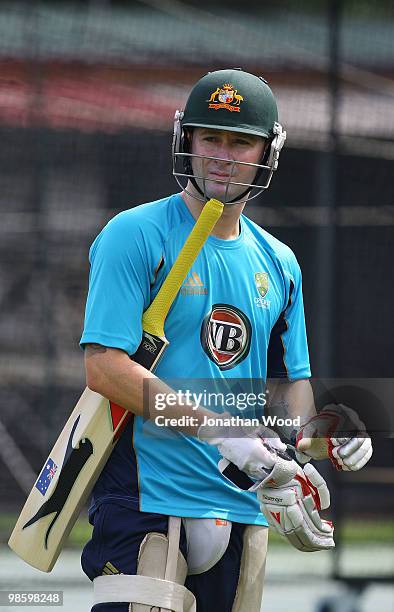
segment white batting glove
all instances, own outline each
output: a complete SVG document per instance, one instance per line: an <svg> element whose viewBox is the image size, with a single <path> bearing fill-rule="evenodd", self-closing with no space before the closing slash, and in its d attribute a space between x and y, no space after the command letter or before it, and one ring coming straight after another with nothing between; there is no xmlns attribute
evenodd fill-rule
<svg viewBox="0 0 394 612"><path fill-rule="evenodd" d="M297 473L287 483L280 486L274 486L269 483L257 485L257 496L260 502L262 511L270 525L281 535L285 537L294 547L301 551L308 552L331 549L336 546L333 537L334 527L330 521L325 520L320 517L319 510L328 508L330 503L330 495L325 480L311 464L307 464L303 470L298 466ZM270 477L275 477L275 467Z"/></svg>
<svg viewBox="0 0 394 612"><path fill-rule="evenodd" d="M199 439L217 447L220 454L226 459L237 467L251 478L260 482L265 482L268 478L275 464L284 462L284 464L294 463L292 470L295 475L297 464L292 459L285 454L287 447L271 429L263 428L254 431L250 436L241 428L235 428L227 429L228 437L223 437L224 428L205 427L200 427L198 434ZM285 471L287 476L288 466L286 464ZM264 433L271 437L261 437Z"/></svg>
<svg viewBox="0 0 394 612"><path fill-rule="evenodd" d="M338 470L351 471L356 471L360 469L369 461L373 452L371 439L366 431L365 425L359 418L356 412L343 404L329 404L317 415L308 420L301 428L297 435L295 446L297 458L303 464L312 458L317 460L328 458ZM346 436L347 432L356 432L352 437Z"/></svg>
<svg viewBox="0 0 394 612"><path fill-rule="evenodd" d="M283 445L277 438L260 439L260 444L249 446L249 442L259 442L245 438L246 445L237 445L238 439L227 439L226 443L222 440L218 445L220 452L228 458L219 461L219 468L225 477L241 488L252 491L256 491L262 510L271 526L283 536L287 538L291 544L299 550L309 552L334 548L332 523L320 518L319 510L328 508L330 503L330 495L325 481L313 466L309 464L305 466L305 471L284 452ZM259 477L259 481L254 483L241 477L242 473L234 467L234 463L254 479Z"/></svg>

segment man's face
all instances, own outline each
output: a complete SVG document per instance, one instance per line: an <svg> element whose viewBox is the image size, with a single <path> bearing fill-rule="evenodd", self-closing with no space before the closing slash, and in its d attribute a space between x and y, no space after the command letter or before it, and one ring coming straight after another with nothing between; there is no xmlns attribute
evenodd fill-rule
<svg viewBox="0 0 394 612"><path fill-rule="evenodd" d="M252 163L260 163L267 141L261 137L242 133L204 128L194 128L191 135L192 143L191 152L196 155L220 158L227 161L220 161L208 159L192 158L193 173L197 176L205 178L205 186L202 178L195 179L202 192L208 197L232 202L238 196L245 192L246 187L241 185L228 185L229 181L249 184L253 183L257 171L255 167L231 163L234 161Z"/></svg>

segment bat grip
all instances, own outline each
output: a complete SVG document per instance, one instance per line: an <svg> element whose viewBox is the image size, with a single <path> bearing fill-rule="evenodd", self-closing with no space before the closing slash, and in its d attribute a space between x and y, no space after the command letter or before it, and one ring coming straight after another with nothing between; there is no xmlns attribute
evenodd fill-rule
<svg viewBox="0 0 394 612"><path fill-rule="evenodd" d="M143 329L149 333L160 336L164 336L164 322L170 308L188 272L221 215L223 211L224 205L219 201L211 198L205 205L192 230L185 242L172 267L153 302L143 314Z"/></svg>

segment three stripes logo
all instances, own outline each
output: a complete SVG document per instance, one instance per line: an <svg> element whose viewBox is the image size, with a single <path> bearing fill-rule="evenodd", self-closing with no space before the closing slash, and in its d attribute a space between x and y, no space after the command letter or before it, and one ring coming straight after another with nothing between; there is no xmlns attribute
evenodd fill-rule
<svg viewBox="0 0 394 612"><path fill-rule="evenodd" d="M108 561L104 566L102 571L102 575L116 575L120 574L120 572L112 563Z"/></svg>
<svg viewBox="0 0 394 612"><path fill-rule="evenodd" d="M191 272L185 280L180 290L181 295L185 296L202 295L208 295L208 288L204 286L204 285L199 276L196 272Z"/></svg>

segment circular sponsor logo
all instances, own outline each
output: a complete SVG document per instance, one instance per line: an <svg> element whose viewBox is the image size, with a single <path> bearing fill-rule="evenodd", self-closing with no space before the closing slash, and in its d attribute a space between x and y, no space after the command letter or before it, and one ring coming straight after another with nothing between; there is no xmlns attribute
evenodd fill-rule
<svg viewBox="0 0 394 612"><path fill-rule="evenodd" d="M241 311L235 307L225 304L215 304L204 320L201 329L201 340L204 350L208 356L221 370L225 370L233 368L245 358L249 352L252 329L248 317Z"/></svg>

